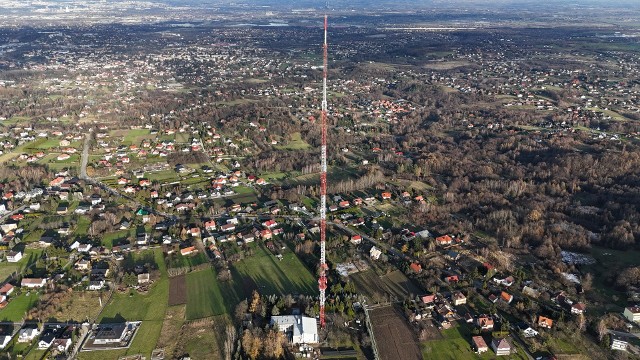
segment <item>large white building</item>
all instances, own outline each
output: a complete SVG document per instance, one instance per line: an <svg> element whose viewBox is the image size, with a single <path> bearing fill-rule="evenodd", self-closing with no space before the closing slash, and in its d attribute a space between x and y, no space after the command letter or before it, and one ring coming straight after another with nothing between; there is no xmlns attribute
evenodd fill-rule
<svg viewBox="0 0 640 360"><path fill-rule="evenodd" d="M279 330L287 335L290 342L294 344L314 344L319 342L318 332L316 319L299 315L288 315L284 316L273 316L271 319L271 325L277 325Z"/></svg>
<svg viewBox="0 0 640 360"><path fill-rule="evenodd" d="M634 322L640 322L640 306L634 306L630 307L626 307L623 313L623 314L629 321Z"/></svg>

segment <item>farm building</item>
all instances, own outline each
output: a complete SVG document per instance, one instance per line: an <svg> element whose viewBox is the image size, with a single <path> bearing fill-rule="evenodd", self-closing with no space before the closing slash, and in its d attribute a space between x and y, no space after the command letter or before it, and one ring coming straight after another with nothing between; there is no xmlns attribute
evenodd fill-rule
<svg viewBox="0 0 640 360"><path fill-rule="evenodd" d="M316 319L310 317L306 317L298 315L287 315L285 316L273 316L271 320L271 324L276 324L280 330L285 334L290 342L294 344L314 344L319 342L318 332L317 328Z"/></svg>

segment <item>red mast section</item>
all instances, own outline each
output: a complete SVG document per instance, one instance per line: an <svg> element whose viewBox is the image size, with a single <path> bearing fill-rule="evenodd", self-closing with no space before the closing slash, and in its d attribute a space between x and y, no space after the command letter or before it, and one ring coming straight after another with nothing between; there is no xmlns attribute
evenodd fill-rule
<svg viewBox="0 0 640 360"><path fill-rule="evenodd" d="M327 40L327 15L324 16L324 34L323 57L323 93L321 113L321 160L320 191L321 195L320 212L320 275L318 280L320 296L320 312L319 316L321 329L325 327L325 292L327 288L327 281L326 272L328 268L325 255L326 227L326 205L327 183L327 72L328 68L327 55L328 51Z"/></svg>

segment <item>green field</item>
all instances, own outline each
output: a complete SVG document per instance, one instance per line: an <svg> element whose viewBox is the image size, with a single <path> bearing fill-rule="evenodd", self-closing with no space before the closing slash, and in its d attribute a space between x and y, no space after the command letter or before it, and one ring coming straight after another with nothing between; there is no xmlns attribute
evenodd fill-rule
<svg viewBox="0 0 640 360"><path fill-rule="evenodd" d="M38 299L38 294L34 291L30 291L28 297L26 292L12 299L9 303L4 309L0 310L0 321L20 322L26 314L28 310L32 308L37 303Z"/></svg>
<svg viewBox="0 0 640 360"><path fill-rule="evenodd" d="M316 291L316 280L309 270L305 267L295 254L287 250L283 255L283 259L279 260L269 252L260 244L254 244L253 248L256 252L251 256L235 264L234 268L243 279L238 279L234 276L235 281L240 281L244 280L244 287L246 291L253 287L263 294L306 294L313 295Z"/></svg>
<svg viewBox="0 0 640 360"><path fill-rule="evenodd" d="M35 263L42 253L41 249L36 250L30 249L25 249L23 257L18 263L0 262L0 283L4 282L12 273L16 271L20 272L24 269L31 264Z"/></svg>
<svg viewBox="0 0 640 360"><path fill-rule="evenodd" d="M290 138L286 145L276 145L275 147L276 149L285 150L305 150L311 147L310 146L310 145L301 138L301 133L299 132L295 132L290 135Z"/></svg>
<svg viewBox="0 0 640 360"><path fill-rule="evenodd" d="M184 347L186 351L192 359L203 359L212 360L223 359L223 349L225 337L225 327L230 321L229 317L224 315L214 317L214 324L213 328L192 326L189 332L189 336L185 339L181 339L184 343Z"/></svg>
<svg viewBox="0 0 640 360"><path fill-rule="evenodd" d="M240 290L236 290L230 282L222 283L217 280L217 274L213 268L209 269L188 273L186 277L187 287L187 303L186 318L189 320L203 318L228 313L232 313L238 302L244 297Z"/></svg>
<svg viewBox="0 0 640 360"><path fill-rule="evenodd" d="M172 254L167 257L168 267L169 268L192 267L200 265L208 262L207 256L203 253L199 252L191 257L191 255L187 256L182 256L180 253Z"/></svg>
<svg viewBox="0 0 640 360"><path fill-rule="evenodd" d="M114 137L118 137L123 138L122 144L125 145L133 145L131 144L139 145L143 138L150 138L150 130L146 129L129 129L125 130L118 130L112 131L110 135Z"/></svg>
<svg viewBox="0 0 640 360"><path fill-rule="evenodd" d="M153 253L155 261L158 266L161 276L153 285L150 291L144 295L134 291L123 293L114 292L113 297L98 319L102 322L114 322L142 320L142 324L130 348L125 350L84 352L79 354L79 359L93 359L116 358L122 355L142 354L149 357L159 338L168 303L168 290L169 284L163 254L161 249L147 250ZM143 253L137 255L143 256Z"/></svg>
<svg viewBox="0 0 640 360"><path fill-rule="evenodd" d="M463 324L460 326L453 326L452 328L440 331L444 338L441 340L433 340L421 342L423 358L426 359L460 360L467 359L496 359L495 353L491 349L481 355L476 354L473 350L471 344L471 335L467 324ZM518 359L527 360L527 357L523 349L518 348L518 353L502 357L505 359ZM490 336L484 336L485 341L490 348ZM512 345L516 346L515 341L511 340Z"/></svg>

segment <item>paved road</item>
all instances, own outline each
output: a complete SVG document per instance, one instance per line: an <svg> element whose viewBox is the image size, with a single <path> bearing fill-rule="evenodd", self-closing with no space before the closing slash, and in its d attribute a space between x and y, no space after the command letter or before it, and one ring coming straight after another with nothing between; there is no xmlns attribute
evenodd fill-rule
<svg viewBox="0 0 640 360"><path fill-rule="evenodd" d="M87 173L86 170L88 162L88 158L89 146L91 138L91 136L93 132L93 128L90 128L88 133L85 136L81 161L80 178L84 179L88 179Z"/></svg>
<svg viewBox="0 0 640 360"><path fill-rule="evenodd" d="M2 223L9 217L14 214L18 213L23 210L28 206L25 204L9 212L5 213L1 216L0 217L0 223Z"/></svg>

